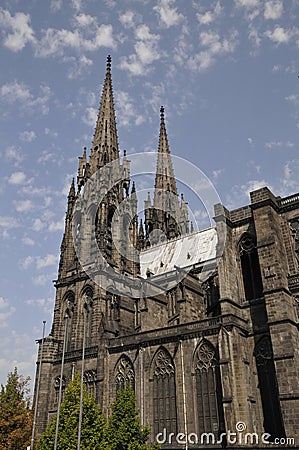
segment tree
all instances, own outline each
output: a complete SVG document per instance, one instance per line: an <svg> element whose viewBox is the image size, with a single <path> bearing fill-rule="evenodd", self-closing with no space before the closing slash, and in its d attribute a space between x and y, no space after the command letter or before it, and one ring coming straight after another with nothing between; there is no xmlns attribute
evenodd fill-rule
<svg viewBox="0 0 299 450"><path fill-rule="evenodd" d="M152 447L146 444L150 431L149 427L141 425L138 411L136 408L136 401L134 392L131 386L129 384L126 388L117 390L116 399L111 408L112 412L108 422L108 426L106 430L105 443L104 448L108 450L149 450L160 447L156 446Z"/></svg>
<svg viewBox="0 0 299 450"><path fill-rule="evenodd" d="M3 450L19 450L23 448L25 449L30 443L33 418L31 409L30 408L30 401L28 396L29 390L28 386L30 378L28 377L24 379L18 372L15 367L14 372L8 373L7 382L5 386L1 384L0 401L0 448Z"/></svg>
<svg viewBox="0 0 299 450"><path fill-rule="evenodd" d="M64 400L61 404L59 422L57 450L77 450L79 413L80 409L80 377L77 372L72 380L69 384L66 390ZM98 450L102 449L101 442L102 442L104 430L106 422L104 416L101 414L98 406L93 398L89 397L84 386L83 397L81 443L80 450ZM48 450L53 449L55 439L56 421L56 415L52 419L43 435L42 435L38 444L38 450Z"/></svg>

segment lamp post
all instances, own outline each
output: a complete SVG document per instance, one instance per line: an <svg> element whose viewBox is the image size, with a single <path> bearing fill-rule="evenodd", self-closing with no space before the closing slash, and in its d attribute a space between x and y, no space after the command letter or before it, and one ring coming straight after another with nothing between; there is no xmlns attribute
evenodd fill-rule
<svg viewBox="0 0 299 450"><path fill-rule="evenodd" d="M78 433L77 450L80 450L81 436L82 421L83 405L83 392L84 382L83 384L84 378L84 365L85 355L86 333L86 327L87 315L89 312L87 303L85 303L83 310L83 339L82 358L81 373L80 394L80 405L79 416L78 429Z"/></svg>
<svg viewBox="0 0 299 450"><path fill-rule="evenodd" d="M60 383L59 388L58 405L57 409L56 426L55 434L54 449L52 450L57 450L58 434L59 421L62 392L62 383L63 379L64 363L66 347L66 340L67 334L68 322L69 316L67 312L66 313L64 318L65 320L64 338L63 343L63 350L61 366Z"/></svg>
<svg viewBox="0 0 299 450"><path fill-rule="evenodd" d="M38 376L37 380L36 393L34 409L34 416L33 421L32 432L30 450L33 450L34 446L35 428L36 428L37 410L38 406L39 392L40 386L41 372L43 353L45 330L46 321L43 321L43 325L42 338L40 355L39 366Z"/></svg>

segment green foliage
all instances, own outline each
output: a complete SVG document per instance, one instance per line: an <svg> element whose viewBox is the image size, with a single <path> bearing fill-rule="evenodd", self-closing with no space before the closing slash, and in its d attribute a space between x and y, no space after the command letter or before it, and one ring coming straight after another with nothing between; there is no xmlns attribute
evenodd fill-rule
<svg viewBox="0 0 299 450"><path fill-rule="evenodd" d="M139 414L136 408L136 401L134 392L131 386L128 386L124 389L118 389L116 399L112 406L112 414L109 419L105 437L105 448L108 450L150 450L157 447L152 447L146 444L150 432L150 428L140 424Z"/></svg>
<svg viewBox="0 0 299 450"><path fill-rule="evenodd" d="M75 374L74 380L70 382L66 390L64 400L61 404L58 434L58 441L57 450L77 450L78 427L80 404L80 378L79 374ZM105 420L103 416L100 412L99 408L94 399L89 397L84 386L83 399L82 429L80 450L98 450L103 449L101 445L105 426ZM38 450L49 450L53 449L55 439L56 419L56 415L51 421L41 438L38 445Z"/></svg>
<svg viewBox="0 0 299 450"><path fill-rule="evenodd" d="M83 414L80 450L152 450L158 448L157 446L151 447L145 443L149 436L150 429L141 425L138 412L135 407L136 402L134 393L132 387L127 387L118 391L116 399L112 406L112 414L107 422L100 412L99 408L94 399L89 397L85 389L83 397ZM80 403L80 379L79 374L76 374L73 381L67 387L64 400L61 404L58 435L57 450L77 450L78 426ZM54 445L56 424L56 417L53 417L45 432L40 439L38 446L38 450L52 450Z"/></svg>
<svg viewBox="0 0 299 450"><path fill-rule="evenodd" d="M29 390L28 385L30 378L24 379L18 372L16 367L13 372L9 372L6 385L1 385L0 400L0 446L1 450L16 450L25 449L30 443L32 424L33 419L28 396Z"/></svg>

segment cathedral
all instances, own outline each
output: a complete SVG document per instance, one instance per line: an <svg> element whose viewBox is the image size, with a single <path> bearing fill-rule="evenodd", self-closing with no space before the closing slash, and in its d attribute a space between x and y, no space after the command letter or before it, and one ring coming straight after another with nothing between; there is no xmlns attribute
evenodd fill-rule
<svg viewBox="0 0 299 450"><path fill-rule="evenodd" d="M90 155L85 150L79 158L78 177L70 185L57 280L55 281L56 295L51 333L40 341L37 361L35 394L36 404L36 429L38 436L44 431L52 416L56 415L65 390L75 371L82 373L87 392L96 399L104 414L108 416L118 388L131 384L135 392L141 423L151 427L151 442L157 441L165 448L192 448L251 447L260 448L271 442L284 449L287 442L299 444L299 193L283 198L277 197L266 187L251 192L249 205L230 211L219 203L214 206L213 226L195 231L188 216L188 207L183 195L179 195L166 129L164 107L160 111L160 127L153 194L144 200L142 219L138 211L137 187L130 177L130 157L119 151L111 74L111 59L108 55L105 77Z"/></svg>

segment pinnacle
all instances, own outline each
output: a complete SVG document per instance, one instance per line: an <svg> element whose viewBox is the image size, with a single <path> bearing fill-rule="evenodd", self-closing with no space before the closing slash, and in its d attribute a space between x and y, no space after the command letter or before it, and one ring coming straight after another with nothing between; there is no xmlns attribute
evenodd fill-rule
<svg viewBox="0 0 299 450"><path fill-rule="evenodd" d="M119 157L118 142L113 94L113 90L111 76L111 56L107 55L106 73L101 98L92 147L92 153L90 162L92 169L92 173L100 167Z"/></svg>

